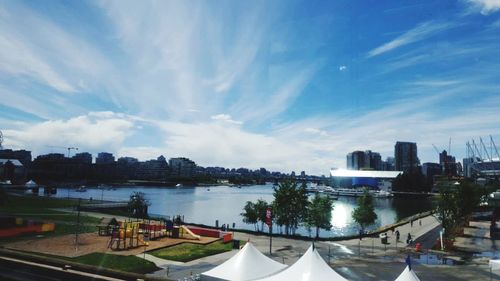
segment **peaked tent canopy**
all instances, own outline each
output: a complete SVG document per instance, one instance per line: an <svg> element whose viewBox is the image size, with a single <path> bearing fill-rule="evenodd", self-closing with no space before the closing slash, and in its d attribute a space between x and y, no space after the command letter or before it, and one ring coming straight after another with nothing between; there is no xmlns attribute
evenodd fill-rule
<svg viewBox="0 0 500 281"><path fill-rule="evenodd" d="M266 278L260 279L263 281L310 281L348 281L346 279L332 269L320 256L316 249L311 246L302 257L286 270Z"/></svg>
<svg viewBox="0 0 500 281"><path fill-rule="evenodd" d="M245 246L235 255L227 261L212 269L201 274L203 275L219 279L240 281L247 280L251 280L265 277L280 271L287 267L287 265L282 264L267 257L258 250L248 241Z"/></svg>
<svg viewBox="0 0 500 281"><path fill-rule="evenodd" d="M411 271L408 265L403 272L399 275L395 281L420 281L420 280L414 272L412 269Z"/></svg>
<svg viewBox="0 0 500 281"><path fill-rule="evenodd" d="M489 264L492 270L496 270L500 269L500 260L491 260L490 259Z"/></svg>
<svg viewBox="0 0 500 281"><path fill-rule="evenodd" d="M35 187L37 186L36 182L35 182L32 180L28 181L25 185L27 187Z"/></svg>

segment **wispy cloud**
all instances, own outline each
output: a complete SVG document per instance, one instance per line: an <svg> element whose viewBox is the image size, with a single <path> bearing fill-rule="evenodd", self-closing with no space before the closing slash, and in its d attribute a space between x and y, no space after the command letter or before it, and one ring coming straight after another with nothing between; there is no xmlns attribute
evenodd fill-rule
<svg viewBox="0 0 500 281"><path fill-rule="evenodd" d="M0 15L0 71L17 79L27 77L54 89L61 93L74 93L79 91L88 90L89 85L95 85L101 78L103 74L110 71L108 59L92 46L30 9L14 2L9 4ZM35 26L37 31L33 32Z"/></svg>
<svg viewBox="0 0 500 281"><path fill-rule="evenodd" d="M455 26L455 24L448 22L441 22L429 21L420 24L408 31L394 39L368 52L367 57L372 57L380 55L406 45L419 41L426 39L438 33L451 28Z"/></svg>
<svg viewBox="0 0 500 281"><path fill-rule="evenodd" d="M500 10L500 0L467 0L465 1L471 5L473 10L480 11L480 13L484 15L488 15L497 11Z"/></svg>
<svg viewBox="0 0 500 281"><path fill-rule="evenodd" d="M211 116L212 121L213 120L226 122L228 123L241 125L244 122L233 120L231 116L227 114L219 114L217 115Z"/></svg>

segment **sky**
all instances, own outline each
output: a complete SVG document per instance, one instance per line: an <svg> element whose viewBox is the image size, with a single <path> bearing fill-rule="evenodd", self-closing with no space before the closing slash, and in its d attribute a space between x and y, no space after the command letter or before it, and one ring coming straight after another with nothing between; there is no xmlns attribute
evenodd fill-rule
<svg viewBox="0 0 500 281"><path fill-rule="evenodd" d="M331 167L345 168L347 153L356 150L371 150L381 153L383 159L394 154L395 141L416 141L421 162L438 162L433 143L439 150L448 149L451 137L451 153L460 159L465 157L467 141L493 138L500 144L500 0L338 1L76 1L18 1L0 0L0 129L4 136L3 148L32 150L34 156L46 153L67 153L62 147L78 147L80 152L113 152L117 157L130 156L145 160L159 157L189 157L201 166L264 168L288 173L293 171L326 176Z"/></svg>

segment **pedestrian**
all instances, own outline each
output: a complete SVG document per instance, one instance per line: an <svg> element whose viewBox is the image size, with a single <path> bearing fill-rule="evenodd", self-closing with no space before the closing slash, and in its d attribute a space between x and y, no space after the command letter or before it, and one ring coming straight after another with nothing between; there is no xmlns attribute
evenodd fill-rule
<svg viewBox="0 0 500 281"><path fill-rule="evenodd" d="M408 233L407 240L407 244L410 244L412 241L412 237L410 233Z"/></svg>
<svg viewBox="0 0 500 281"><path fill-rule="evenodd" d="M413 220L410 220L410 225L412 228L413 224Z"/></svg>
<svg viewBox="0 0 500 281"><path fill-rule="evenodd" d="M422 226L422 223L420 218L419 222L419 226Z"/></svg>
<svg viewBox="0 0 500 281"><path fill-rule="evenodd" d="M395 231L396 235L396 241L399 241L400 239L400 232L397 230Z"/></svg>

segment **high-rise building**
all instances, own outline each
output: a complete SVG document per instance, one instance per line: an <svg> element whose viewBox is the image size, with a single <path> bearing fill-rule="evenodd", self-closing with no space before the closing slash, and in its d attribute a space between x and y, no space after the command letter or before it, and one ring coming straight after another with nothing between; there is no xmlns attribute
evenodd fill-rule
<svg viewBox="0 0 500 281"><path fill-rule="evenodd" d="M155 180L163 180L167 177L168 165L164 156L159 156L155 161L154 159L144 162L140 162L138 168L136 172L136 176L138 179Z"/></svg>
<svg viewBox="0 0 500 281"><path fill-rule="evenodd" d="M169 163L171 176L178 177L191 177L195 175L196 166L195 162L187 158L181 157L177 158L170 158Z"/></svg>
<svg viewBox="0 0 500 281"><path fill-rule="evenodd" d="M2 149L1 151L0 149L0 159L16 159L20 161L25 167L29 166L32 160L32 158L31 151L21 150Z"/></svg>
<svg viewBox="0 0 500 281"><path fill-rule="evenodd" d="M346 168L350 170L360 170L360 169L365 167L365 153L362 151L355 151L347 154L347 159Z"/></svg>
<svg viewBox="0 0 500 281"><path fill-rule="evenodd" d="M397 141L395 145L395 169L398 171L403 171L405 172L412 171L418 168L419 164L419 160L417 154L417 144L410 142L401 142Z"/></svg>
<svg viewBox="0 0 500 281"><path fill-rule="evenodd" d="M84 164L92 164L92 154L91 154L87 152L81 152L83 153L78 153L73 156L72 158L76 160L78 162Z"/></svg>
<svg viewBox="0 0 500 281"><path fill-rule="evenodd" d="M422 164L421 170L426 179L426 183L431 187L434 183L434 176L439 175L441 175L442 171L442 167L440 164L427 162Z"/></svg>
<svg viewBox="0 0 500 281"><path fill-rule="evenodd" d="M448 152L445 150L439 154L440 164L443 170L443 174L445 175L452 176L456 176L457 174L458 167L457 166L456 159L452 155L448 155Z"/></svg>
<svg viewBox="0 0 500 281"><path fill-rule="evenodd" d="M346 168L350 170L361 170L368 169L379 170L383 170L382 162L380 153L374 152L370 150L364 151L355 151L347 154L346 160L347 158Z"/></svg>
<svg viewBox="0 0 500 281"><path fill-rule="evenodd" d="M384 160L382 164L383 166L383 170L386 171L394 171L395 169L395 158L393 157L387 157L385 161Z"/></svg>
<svg viewBox="0 0 500 281"><path fill-rule="evenodd" d="M103 152L99 152L97 157L96 160L96 164L111 164L115 162L115 158L112 153Z"/></svg>

